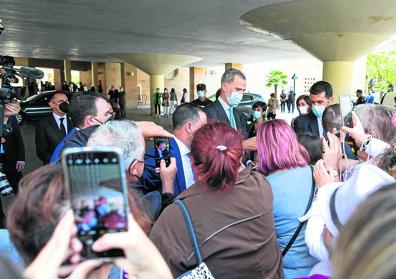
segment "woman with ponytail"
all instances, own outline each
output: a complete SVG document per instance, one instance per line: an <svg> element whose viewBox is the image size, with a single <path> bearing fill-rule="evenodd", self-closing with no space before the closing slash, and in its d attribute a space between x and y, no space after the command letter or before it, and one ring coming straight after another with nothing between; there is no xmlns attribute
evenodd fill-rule
<svg viewBox="0 0 396 279"><path fill-rule="evenodd" d="M195 133L191 148L191 160L196 182L176 198L183 201L189 211L203 260L215 278L283 278L281 253L277 245L274 225L271 188L268 182L262 174L252 171L250 167L244 167L241 161L243 155L242 138L237 132L225 123L211 123L205 125ZM179 207L174 203L165 209L151 231L150 238L155 243L171 269L174 278L197 266L197 262L184 219Z"/></svg>

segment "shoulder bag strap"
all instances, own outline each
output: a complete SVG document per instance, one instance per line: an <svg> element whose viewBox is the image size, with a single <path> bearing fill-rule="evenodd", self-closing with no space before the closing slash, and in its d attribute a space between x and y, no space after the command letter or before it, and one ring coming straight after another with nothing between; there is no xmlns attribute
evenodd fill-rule
<svg viewBox="0 0 396 279"><path fill-rule="evenodd" d="M282 252L282 257L284 257L286 255L288 251L291 247L298 236L303 227L307 221L305 221L300 223L295 232ZM305 211L304 215L307 213L310 208L312 204L313 199L315 190L315 183L313 175L313 170L312 166L310 166L312 174L312 183L310 197Z"/></svg>
<svg viewBox="0 0 396 279"><path fill-rule="evenodd" d="M178 199L174 201L176 205L178 205L181 210L186 223L191 242L195 253L198 264L199 265L203 262L201 253L199 247L195 232L191 218L188 209L184 203L183 201Z"/></svg>

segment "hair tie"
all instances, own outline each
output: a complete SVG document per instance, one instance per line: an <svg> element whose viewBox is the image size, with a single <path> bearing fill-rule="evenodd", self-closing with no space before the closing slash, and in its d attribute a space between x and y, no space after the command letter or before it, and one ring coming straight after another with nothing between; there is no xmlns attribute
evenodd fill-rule
<svg viewBox="0 0 396 279"><path fill-rule="evenodd" d="M220 151L224 151L227 150L227 147L223 145L219 145L215 148Z"/></svg>

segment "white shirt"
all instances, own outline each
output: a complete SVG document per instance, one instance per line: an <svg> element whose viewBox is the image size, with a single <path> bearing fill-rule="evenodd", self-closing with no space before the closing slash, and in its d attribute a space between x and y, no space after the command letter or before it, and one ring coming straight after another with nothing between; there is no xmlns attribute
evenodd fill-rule
<svg viewBox="0 0 396 279"><path fill-rule="evenodd" d="M195 179L193 171L191 166L190 153L190 149L183 143L178 139L175 136L174 139L179 149L181 158L182 160L183 169L186 185L186 189L190 187L191 185L195 183Z"/></svg>
<svg viewBox="0 0 396 279"><path fill-rule="evenodd" d="M322 139L324 136L324 130L322 124L322 118L317 117L318 126L319 130L319 137Z"/></svg>
<svg viewBox="0 0 396 279"><path fill-rule="evenodd" d="M330 277L331 275L331 262L328 260L323 260L325 261L321 261L314 266L311 271L309 275L310 276L317 274L317 275L321 275Z"/></svg>
<svg viewBox="0 0 396 279"><path fill-rule="evenodd" d="M230 106L219 96L219 98L218 99L224 110L231 124L231 122L232 122L230 118L229 108L232 106ZM236 123L235 120L235 115L234 118L234 123Z"/></svg>
<svg viewBox="0 0 396 279"><path fill-rule="evenodd" d="M61 124L60 118L63 118L63 124L65 128L66 134L67 132L67 126L68 128L67 121L67 116L66 114L63 116L62 117L54 113L53 112L53 116L56 122L59 129L60 129L60 122Z"/></svg>

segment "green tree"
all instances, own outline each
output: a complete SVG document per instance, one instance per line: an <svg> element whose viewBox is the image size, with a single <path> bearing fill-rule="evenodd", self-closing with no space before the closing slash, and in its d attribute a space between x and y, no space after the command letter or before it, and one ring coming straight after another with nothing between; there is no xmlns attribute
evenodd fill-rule
<svg viewBox="0 0 396 279"><path fill-rule="evenodd" d="M277 70L273 70L268 74L266 78L267 78L266 82L266 87L274 87L275 95L277 99L278 93L277 95L277 90L279 86L287 85L287 80L288 78L286 74L285 74L281 71Z"/></svg>
<svg viewBox="0 0 396 279"><path fill-rule="evenodd" d="M396 82L396 51L392 51L388 52L381 52L375 53L368 55L367 59L366 70L366 81L368 84L369 89L378 90L382 92L387 92L389 88L395 88ZM374 79L375 83L373 85L369 82Z"/></svg>

